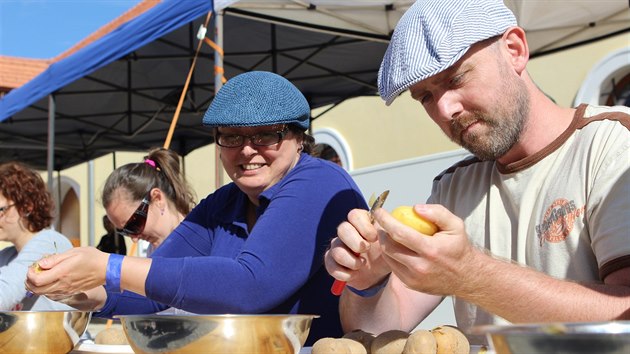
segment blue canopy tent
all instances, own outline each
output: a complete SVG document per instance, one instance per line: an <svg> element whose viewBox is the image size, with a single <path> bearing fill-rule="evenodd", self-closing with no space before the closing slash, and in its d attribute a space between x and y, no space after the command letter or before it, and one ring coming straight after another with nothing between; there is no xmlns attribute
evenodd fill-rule
<svg viewBox="0 0 630 354"><path fill-rule="evenodd" d="M208 0L188 0L183 2L177 1L169 1L161 2L153 8L130 21L123 24L101 39L83 48L75 54L53 64L44 72L18 89L14 90L0 101L0 122L34 103L42 97L78 79L88 75L94 71L163 36L184 24L212 11L212 2Z"/></svg>
<svg viewBox="0 0 630 354"><path fill-rule="evenodd" d="M204 0L190 0L185 2L175 1L164 1L137 17L123 24L106 35L62 60L52 64L47 70L21 87L12 91L0 100L0 121L5 121L2 125L0 143L3 159L19 159L30 163L36 168L45 169L45 151L50 150L46 143L55 136L59 138L54 150L56 160L53 166L47 166L58 170L105 154L113 150L107 148L97 151L89 150L96 140L108 130L119 137L118 141L124 151L126 146L125 136L133 138L132 134L139 123L129 122L127 129L119 129L108 120L112 117L99 116L98 107L92 104L83 107L93 113L92 117L79 116L73 113L76 109L65 110L68 104L77 108L83 104L82 98L74 96L70 101L66 100L70 92L103 93L103 100L111 90L126 91L133 76L117 69L103 72L102 68L117 61L149 43L153 42L176 29L212 11L212 1ZM82 129L73 122L74 119L90 124L94 124L93 129ZM120 98L111 96L105 104L111 104ZM59 96L59 100L48 101L48 95ZM124 108L119 106L119 116L125 116ZM44 120L55 119L55 123L44 124ZM129 58L126 63L133 67L133 58ZM88 80L95 84L81 83L80 79ZM106 78L113 75L119 76L111 81ZM69 134L74 136L68 140L63 137ZM49 136L50 131L55 132ZM61 108L56 112L56 107Z"/></svg>

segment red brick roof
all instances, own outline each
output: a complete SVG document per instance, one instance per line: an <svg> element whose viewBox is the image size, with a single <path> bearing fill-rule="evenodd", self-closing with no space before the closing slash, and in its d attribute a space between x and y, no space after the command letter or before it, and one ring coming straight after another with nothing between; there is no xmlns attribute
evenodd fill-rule
<svg viewBox="0 0 630 354"><path fill-rule="evenodd" d="M161 2L163 0L144 0L135 6L99 29L63 53L51 59L36 59L5 56L0 56L0 95L13 89L21 86L35 77L47 69L50 64L61 60L71 55L82 48L108 34L122 24L138 16Z"/></svg>
<svg viewBox="0 0 630 354"><path fill-rule="evenodd" d="M34 59L14 57L4 56L0 56L0 92L7 92L14 88L19 87L44 71L52 62L51 60L41 59Z"/></svg>

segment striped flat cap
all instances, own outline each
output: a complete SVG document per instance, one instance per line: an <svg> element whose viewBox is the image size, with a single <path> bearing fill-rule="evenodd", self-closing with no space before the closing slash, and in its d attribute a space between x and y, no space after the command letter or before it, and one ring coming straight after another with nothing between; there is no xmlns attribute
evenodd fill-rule
<svg viewBox="0 0 630 354"><path fill-rule="evenodd" d="M282 76L271 72L257 71L252 71L237 75L226 82L216 95L201 122L208 127L242 127L263 126L279 124L294 124L305 130L309 128L310 118L310 107L306 99L296 86Z"/></svg>
<svg viewBox="0 0 630 354"><path fill-rule="evenodd" d="M379 70L378 77L378 86L380 95L389 106L395 98L414 84L437 74L449 68L461 58L474 43L505 33L508 28L517 25L514 15L504 4L502 0L417 0L402 16L395 29Z"/></svg>

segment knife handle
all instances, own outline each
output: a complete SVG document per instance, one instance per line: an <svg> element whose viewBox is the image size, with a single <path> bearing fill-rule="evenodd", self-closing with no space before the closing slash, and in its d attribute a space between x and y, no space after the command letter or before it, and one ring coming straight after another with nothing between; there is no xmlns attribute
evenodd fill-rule
<svg viewBox="0 0 630 354"><path fill-rule="evenodd" d="M340 296L346 284L346 282L335 279L335 280L331 288L331 292L333 295Z"/></svg>
<svg viewBox="0 0 630 354"><path fill-rule="evenodd" d="M331 292L333 295L340 296L343 291L344 287L345 289L346 282L344 281L339 280L335 279L333 284L331 288ZM354 254L357 256L359 256L358 252Z"/></svg>

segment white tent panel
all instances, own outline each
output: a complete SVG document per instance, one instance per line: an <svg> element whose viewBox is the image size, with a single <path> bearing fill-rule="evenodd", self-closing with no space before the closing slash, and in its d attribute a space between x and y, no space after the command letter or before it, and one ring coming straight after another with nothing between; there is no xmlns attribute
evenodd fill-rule
<svg viewBox="0 0 630 354"><path fill-rule="evenodd" d="M215 3L218 9L226 8L233 15L248 17L257 17L266 21L282 23L292 23L296 26L325 31L353 33L358 36L372 36L372 40L385 40L390 35L399 19L415 1L347 0L343 1L333 0L313 0L309 1L289 0L275 0L271 1L257 0L223 1L221 7ZM627 0L505 0L506 5L513 11L520 26L527 30L531 53L536 55L630 29L630 5Z"/></svg>

